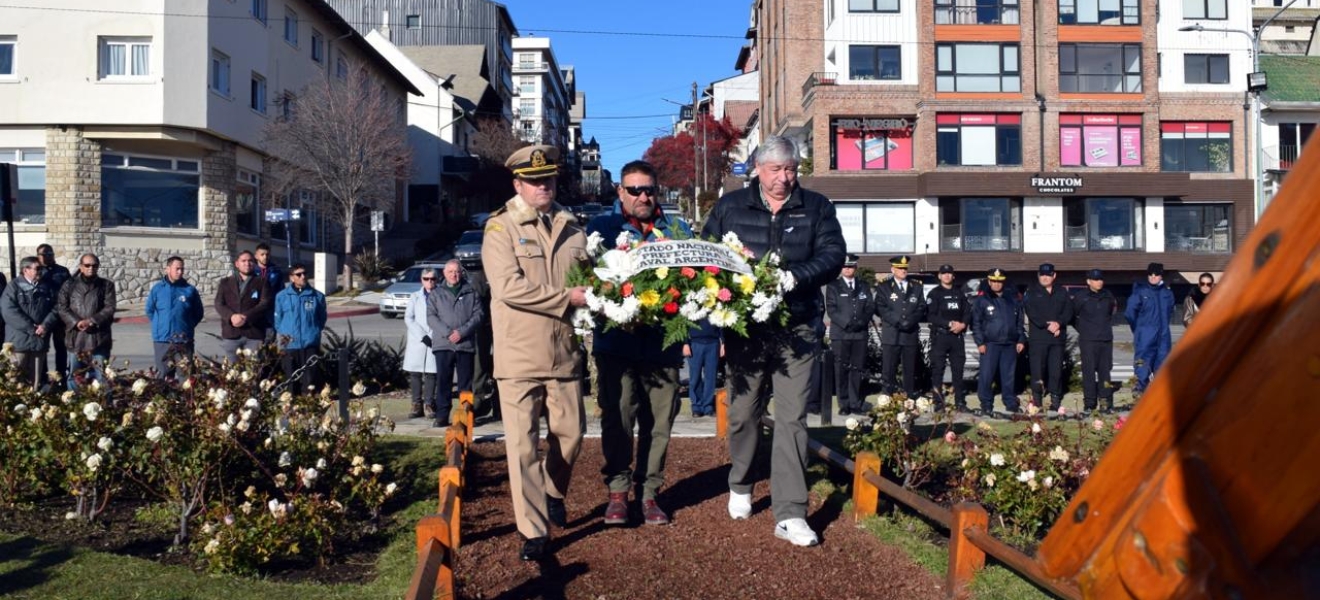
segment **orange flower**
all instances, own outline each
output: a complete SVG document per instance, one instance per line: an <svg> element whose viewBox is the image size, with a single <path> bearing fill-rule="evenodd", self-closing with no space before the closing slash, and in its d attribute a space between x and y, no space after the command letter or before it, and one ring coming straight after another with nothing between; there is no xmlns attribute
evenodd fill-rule
<svg viewBox="0 0 1320 600"><path fill-rule="evenodd" d="M667 291L671 298L671 299L675 300L679 299L680 295L681 295L679 291L674 287L670 287Z"/></svg>
<svg viewBox="0 0 1320 600"><path fill-rule="evenodd" d="M630 282L625 282L622 286L621 292L624 297L628 297L632 296L634 288L633 284Z"/></svg>
<svg viewBox="0 0 1320 600"><path fill-rule="evenodd" d="M690 267L684 267L680 270L680 274L684 277L690 280L696 277L697 271Z"/></svg>

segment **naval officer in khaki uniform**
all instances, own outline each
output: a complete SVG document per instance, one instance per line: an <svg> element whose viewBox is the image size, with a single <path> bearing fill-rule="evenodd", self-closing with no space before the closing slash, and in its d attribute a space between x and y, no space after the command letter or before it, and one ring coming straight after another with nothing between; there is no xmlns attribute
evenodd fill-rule
<svg viewBox="0 0 1320 600"><path fill-rule="evenodd" d="M531 561L544 558L550 523L563 527L567 519L563 501L586 424L579 382L580 351L570 319L575 308L585 306L585 288L566 288L566 276L574 266L587 264L586 237L574 217L554 200L559 152L552 146L529 146L512 153L505 165L513 171L516 195L488 218L481 255L490 286L494 352L494 376L498 385L507 450L512 498L519 533L525 538L521 559ZM548 416L547 453L538 454L541 415Z"/></svg>

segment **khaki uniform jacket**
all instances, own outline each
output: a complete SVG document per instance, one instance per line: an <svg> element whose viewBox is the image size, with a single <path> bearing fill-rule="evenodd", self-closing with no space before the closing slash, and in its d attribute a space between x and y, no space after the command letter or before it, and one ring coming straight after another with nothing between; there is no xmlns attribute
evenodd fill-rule
<svg viewBox="0 0 1320 600"><path fill-rule="evenodd" d="M571 322L570 294L566 286L567 275L574 266L587 264L586 236L574 217L557 203L552 205L552 231L548 235L540 225L537 211L516 195L501 208L493 212L486 225L482 249L482 259L491 294L491 318L494 336L494 377L501 379L534 378L572 378L578 376L581 353Z"/></svg>

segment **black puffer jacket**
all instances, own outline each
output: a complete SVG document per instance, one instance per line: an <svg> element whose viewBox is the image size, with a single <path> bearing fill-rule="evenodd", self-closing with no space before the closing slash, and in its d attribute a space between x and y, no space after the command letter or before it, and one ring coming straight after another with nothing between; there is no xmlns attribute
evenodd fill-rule
<svg viewBox="0 0 1320 600"><path fill-rule="evenodd" d="M790 313L792 323L798 324L817 319L822 315L820 288L838 277L845 258L845 244L834 206L829 199L818 193L796 187L778 213L772 215L760 199L759 180L753 179L748 187L725 194L716 205L704 224L702 236L718 239L728 232L736 232L741 242L759 258L769 252L777 252L781 258L780 267L792 273L796 280L796 287L785 295L785 304Z"/></svg>

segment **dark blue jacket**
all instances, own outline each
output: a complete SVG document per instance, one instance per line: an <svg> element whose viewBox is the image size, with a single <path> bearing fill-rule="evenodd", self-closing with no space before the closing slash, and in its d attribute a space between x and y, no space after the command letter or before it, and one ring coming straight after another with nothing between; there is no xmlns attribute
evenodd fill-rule
<svg viewBox="0 0 1320 600"><path fill-rule="evenodd" d="M269 290L282 290L285 286L285 278L283 273L272 261L264 268L258 263L255 264L256 272L265 279Z"/></svg>
<svg viewBox="0 0 1320 600"><path fill-rule="evenodd" d="M325 295L307 285L299 292L291 283L276 295L274 305L274 328L279 342L284 349L299 350L318 345L328 317ZM283 340L285 335L290 339L286 344Z"/></svg>
<svg viewBox="0 0 1320 600"><path fill-rule="evenodd" d="M698 323L698 328L690 331L690 341L698 343L716 343L722 341L722 329L713 325L707 320L703 320Z"/></svg>
<svg viewBox="0 0 1320 600"><path fill-rule="evenodd" d="M183 278L171 284L167 277L162 277L152 288L147 299L146 314L151 323L153 343L189 343L193 341L195 328L203 318L203 307L201 298L196 289Z"/></svg>
<svg viewBox="0 0 1320 600"><path fill-rule="evenodd" d="M1175 302L1173 293L1166 283L1161 282L1158 286L1152 286L1146 281L1138 281L1134 283L1132 294L1128 301L1125 312L1125 316L1134 334L1134 339L1140 346L1140 340L1147 339L1169 334L1169 327L1172 320Z"/></svg>
<svg viewBox="0 0 1320 600"><path fill-rule="evenodd" d="M1011 288L1007 288L1004 294L996 296L988 290L972 301L972 321L971 325L976 345L1025 343L1028 339L1025 332L1022 304L1012 295Z"/></svg>
<svg viewBox="0 0 1320 600"><path fill-rule="evenodd" d="M593 335L593 355L621 356L658 364L675 365L683 362L681 343L667 348L663 348L664 331L659 326L637 327L631 330L616 328L605 331L604 324L599 324ZM606 246L612 246L621 232L628 231L635 239L642 239L642 234L622 212L620 204L616 201L613 211L593 218L587 225L585 233L589 236L594 232L601 234ZM675 239L693 238L691 226L681 219L660 213L653 223L654 228L646 237L646 241L656 241L654 230L660 230L666 238Z"/></svg>

